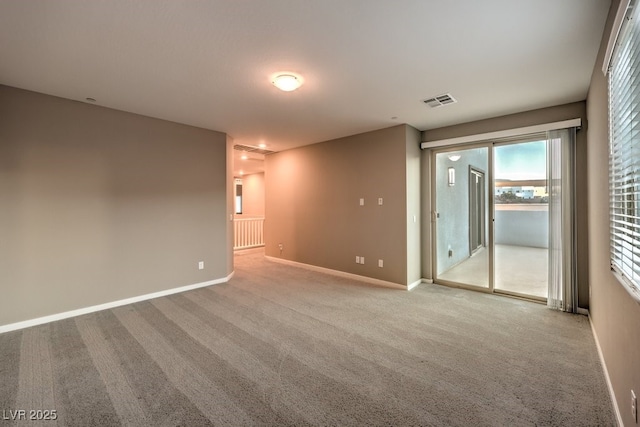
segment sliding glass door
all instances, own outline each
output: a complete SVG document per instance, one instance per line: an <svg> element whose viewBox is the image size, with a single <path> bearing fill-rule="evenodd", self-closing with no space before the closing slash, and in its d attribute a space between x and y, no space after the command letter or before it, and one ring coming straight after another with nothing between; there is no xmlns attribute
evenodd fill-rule
<svg viewBox="0 0 640 427"><path fill-rule="evenodd" d="M519 296L547 302L550 307L566 311L576 311L575 244L573 186L575 128L570 128L497 141L489 141L472 146L441 148L432 152L432 216L434 281L439 283Z"/></svg>
<svg viewBox="0 0 640 427"><path fill-rule="evenodd" d="M435 184L435 209L434 213L436 241L435 262L437 279L445 283L490 289L490 275L491 255L488 249L489 240L489 179L487 175L490 163L490 153L488 145L474 148L467 148L454 151L443 151L435 154L434 180Z"/></svg>
<svg viewBox="0 0 640 427"><path fill-rule="evenodd" d="M547 143L545 135L525 142L495 144L493 149L494 190L494 287L496 291L545 300L548 292L549 222L549 199L547 175Z"/></svg>

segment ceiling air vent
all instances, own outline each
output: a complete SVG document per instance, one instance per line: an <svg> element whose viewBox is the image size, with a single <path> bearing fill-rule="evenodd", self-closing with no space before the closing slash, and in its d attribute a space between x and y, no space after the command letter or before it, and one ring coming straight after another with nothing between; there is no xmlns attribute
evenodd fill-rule
<svg viewBox="0 0 640 427"><path fill-rule="evenodd" d="M435 108L458 102L449 94L444 94L435 97L424 100L425 105L426 103L430 108Z"/></svg>
<svg viewBox="0 0 640 427"><path fill-rule="evenodd" d="M274 151L252 146L235 144L233 147L236 150L255 153L261 154L265 155L274 153Z"/></svg>

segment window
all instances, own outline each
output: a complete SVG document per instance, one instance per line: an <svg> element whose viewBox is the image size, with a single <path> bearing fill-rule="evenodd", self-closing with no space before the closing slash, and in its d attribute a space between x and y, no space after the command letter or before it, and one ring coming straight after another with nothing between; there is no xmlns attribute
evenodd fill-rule
<svg viewBox="0 0 640 427"><path fill-rule="evenodd" d="M235 183L235 213L238 214L242 214L243 212L243 208L242 187L242 180L236 178Z"/></svg>
<svg viewBox="0 0 640 427"><path fill-rule="evenodd" d="M636 300L640 301L640 27L638 23L639 13L636 1L631 1L622 23L609 66L610 161L610 236L611 266L629 292Z"/></svg>

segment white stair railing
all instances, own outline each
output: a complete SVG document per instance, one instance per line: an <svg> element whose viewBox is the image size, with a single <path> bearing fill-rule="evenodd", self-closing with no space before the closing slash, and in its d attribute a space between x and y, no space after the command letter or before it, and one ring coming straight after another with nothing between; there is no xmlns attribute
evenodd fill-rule
<svg viewBox="0 0 640 427"><path fill-rule="evenodd" d="M244 218L242 219L234 219L234 250L264 246L264 233L263 235L264 218Z"/></svg>

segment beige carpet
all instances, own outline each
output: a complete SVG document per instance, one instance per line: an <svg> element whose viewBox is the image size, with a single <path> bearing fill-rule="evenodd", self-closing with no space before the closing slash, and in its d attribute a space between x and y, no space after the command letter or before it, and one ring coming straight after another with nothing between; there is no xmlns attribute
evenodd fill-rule
<svg viewBox="0 0 640 427"><path fill-rule="evenodd" d="M386 426L614 426L611 406L587 317L554 312L539 304L434 285L421 285L412 292L383 288L266 261L258 252L236 257L236 275L229 283L0 335L0 411L39 409L57 411L58 421L33 423L40 426L145 425L214 425L247 426L259 425ZM14 425L5 419L0 425Z"/></svg>

